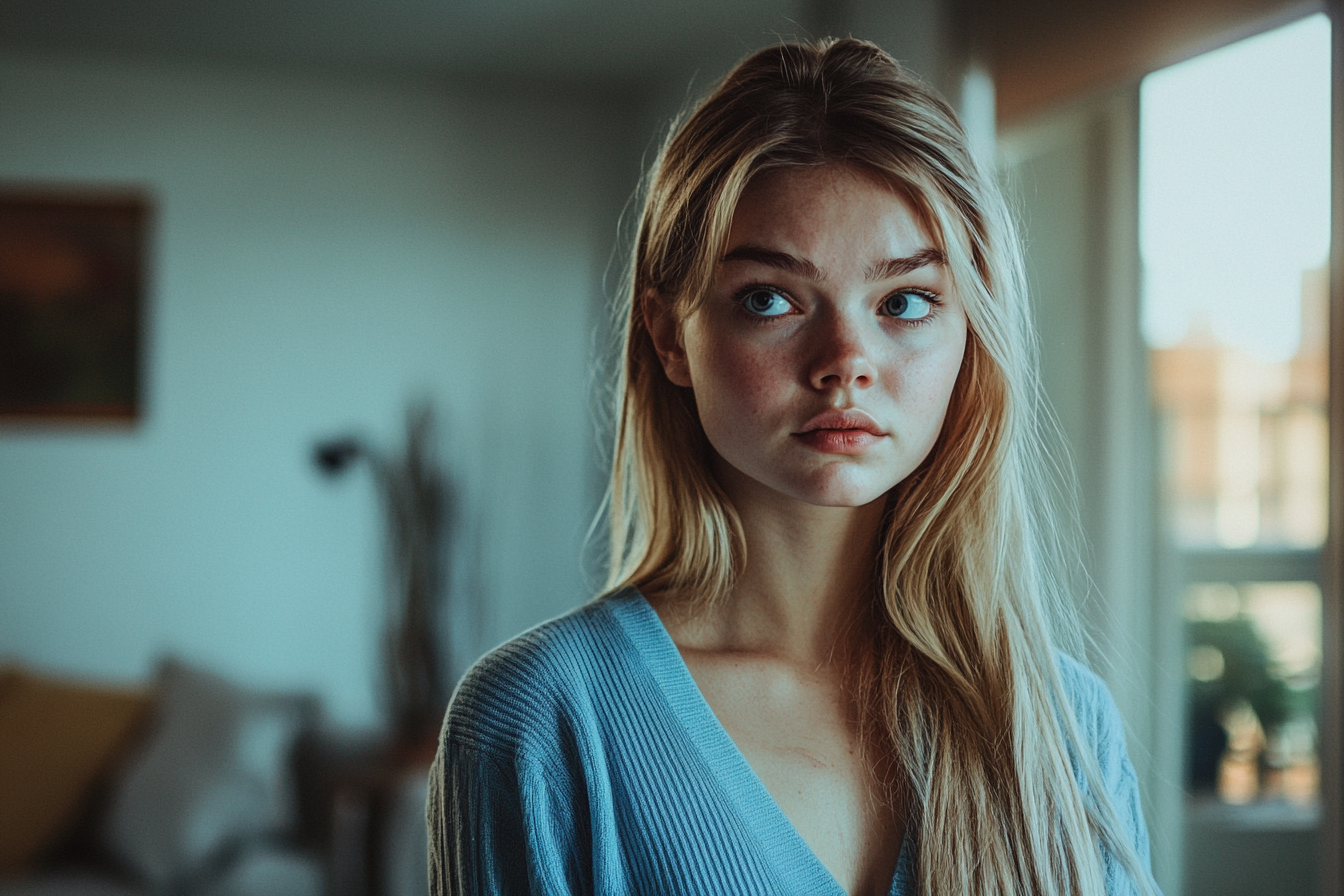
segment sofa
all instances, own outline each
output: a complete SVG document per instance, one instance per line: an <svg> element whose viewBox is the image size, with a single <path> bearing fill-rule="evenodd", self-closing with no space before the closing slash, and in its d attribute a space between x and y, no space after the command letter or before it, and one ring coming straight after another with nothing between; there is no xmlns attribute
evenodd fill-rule
<svg viewBox="0 0 1344 896"><path fill-rule="evenodd" d="M319 704L312 696L264 693L245 689L219 676L177 660L163 661L151 689L130 690L51 677L11 667L0 670L0 896L320 896L340 890L331 879L330 788L320 797L325 767L318 738Z"/></svg>

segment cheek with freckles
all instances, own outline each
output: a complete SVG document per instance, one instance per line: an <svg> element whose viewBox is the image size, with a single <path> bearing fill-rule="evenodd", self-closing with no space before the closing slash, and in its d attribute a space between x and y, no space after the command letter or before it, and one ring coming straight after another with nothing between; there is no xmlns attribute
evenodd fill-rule
<svg viewBox="0 0 1344 896"><path fill-rule="evenodd" d="M731 339L713 338L699 332L688 337L688 364L698 408L712 443L715 436L728 434L719 431L753 427L764 424L778 405L792 378L783 353L766 348L737 344Z"/></svg>
<svg viewBox="0 0 1344 896"><path fill-rule="evenodd" d="M909 410L909 418L914 430L911 434L917 456L913 460L914 467L922 462L937 440L945 420L953 389L962 364L964 341L959 341L938 351L929 353L916 364L907 365L904 370L903 402Z"/></svg>

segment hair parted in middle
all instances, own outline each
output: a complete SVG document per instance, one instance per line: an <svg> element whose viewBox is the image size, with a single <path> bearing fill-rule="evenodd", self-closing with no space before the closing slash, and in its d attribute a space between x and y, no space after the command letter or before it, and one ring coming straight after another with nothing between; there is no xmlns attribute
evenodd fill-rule
<svg viewBox="0 0 1344 896"><path fill-rule="evenodd" d="M972 156L957 117L943 100L871 43L850 39L774 46L747 57L670 135L647 187L625 302L624 365L617 387L616 436L608 509L610 526L609 590L629 585L705 607L728 594L745 561L746 547L739 517L711 471L711 454L691 389L675 386L664 374L645 320L655 302L680 322L696 312L713 280L742 191L762 172L784 168L848 165L880 181L906 201L945 260L948 278L968 317L967 345L940 435L925 462L890 492L871 593L876 645L855 683L864 703L866 732L901 770L892 788L909 797L918 836L920 892L1089 894L1104 892L1103 846L1147 889L1134 847L1126 841L1061 682L1059 647L1078 651L1076 616L1066 585L1055 514L1046 499L1059 470L1041 436L1049 415L1042 403L1020 245L1000 188ZM1070 756L1080 764L1086 787L1075 781Z"/></svg>

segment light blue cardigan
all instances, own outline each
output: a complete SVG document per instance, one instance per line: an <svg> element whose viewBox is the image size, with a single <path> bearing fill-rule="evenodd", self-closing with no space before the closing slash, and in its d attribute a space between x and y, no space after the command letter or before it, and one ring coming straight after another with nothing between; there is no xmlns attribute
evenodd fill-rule
<svg viewBox="0 0 1344 896"><path fill-rule="evenodd" d="M588 605L530 631L485 656L465 677L451 702L431 777L429 805L431 894L481 894L707 896L749 894L844 894L840 886L795 830L711 711L653 608L632 589ZM1099 679L1069 659L1062 671L1084 734L1093 744L1111 799L1146 866L1148 841L1118 711ZM891 889L893 896L916 893L913 840L906 836ZM1134 892L1132 884L1115 861L1107 857L1108 895Z"/></svg>

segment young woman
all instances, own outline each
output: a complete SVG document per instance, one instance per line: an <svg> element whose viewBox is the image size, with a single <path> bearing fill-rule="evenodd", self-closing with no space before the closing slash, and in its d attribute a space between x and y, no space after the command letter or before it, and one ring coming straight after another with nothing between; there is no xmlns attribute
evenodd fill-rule
<svg viewBox="0 0 1344 896"><path fill-rule="evenodd" d="M431 877L434 894L1087 894L1154 893L1137 787L1116 708L1098 679L1065 653L1071 618L1052 549L1056 520L1045 506L1050 465L1038 439L1039 401L1019 248L994 181L974 163L951 109L874 46L848 40L768 48L743 61L671 137L651 179L635 250L610 496L611 570L608 594L493 651L464 678L449 710L430 787Z"/></svg>

